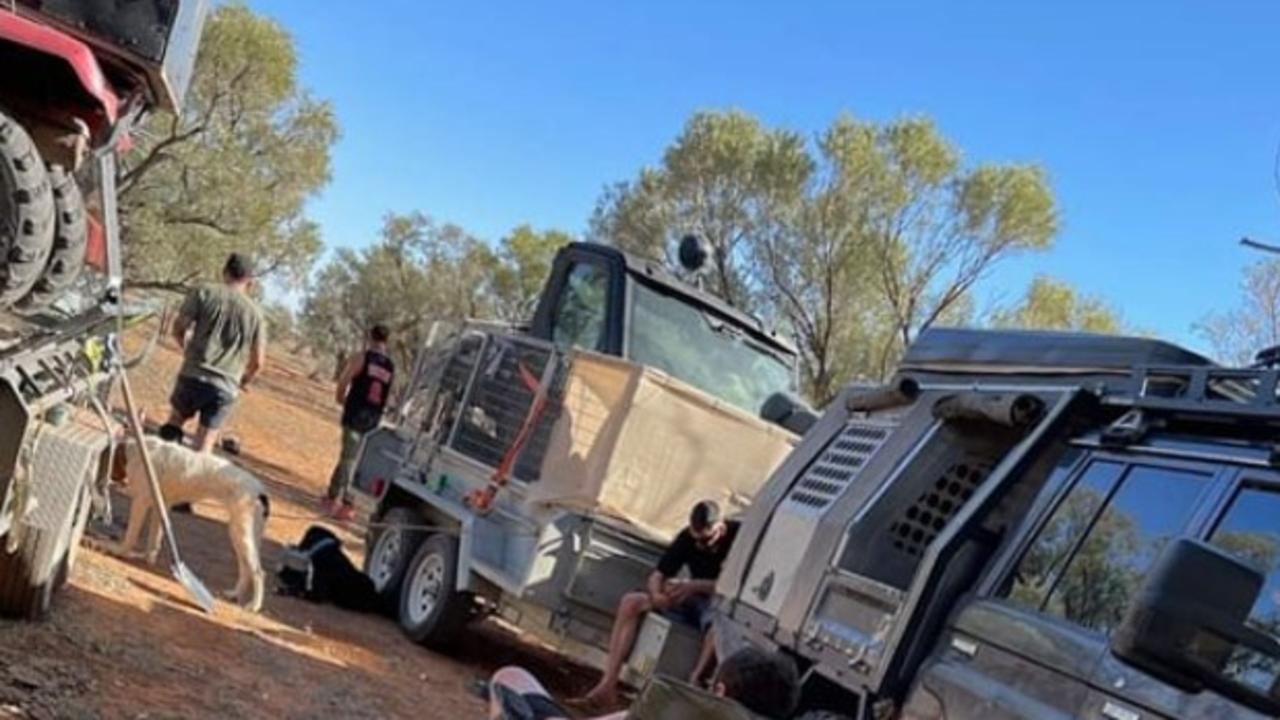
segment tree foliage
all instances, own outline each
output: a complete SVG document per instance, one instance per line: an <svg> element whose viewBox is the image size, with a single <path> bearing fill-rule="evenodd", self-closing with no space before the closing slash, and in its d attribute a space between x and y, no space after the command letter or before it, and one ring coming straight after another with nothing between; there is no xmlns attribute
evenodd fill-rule
<svg viewBox="0 0 1280 720"><path fill-rule="evenodd" d="M1118 312L1102 299L1094 296L1081 295L1075 288L1063 281L1042 275L1034 278L1024 295L1016 305L996 311L991 318L991 324L996 327L1005 328L1068 330L1110 334L1123 332L1124 324Z"/></svg>
<svg viewBox="0 0 1280 720"><path fill-rule="evenodd" d="M519 323L527 320L532 316L543 285L550 273L552 262L558 249L574 240L570 234L557 230L538 231L526 224L517 227L501 240L497 251L490 259L490 288L497 318L506 322Z"/></svg>
<svg viewBox="0 0 1280 720"><path fill-rule="evenodd" d="M137 134L139 143L122 162L119 198L128 278L134 285L183 289L197 278L215 276L229 250L250 251L265 273L284 283L302 281L322 247L318 227L304 215L305 202L330 180L330 149L339 134L331 106L310 96L297 82L297 59L293 41L281 26L238 3L217 6L206 23L193 78L181 118L156 115Z"/></svg>
<svg viewBox="0 0 1280 720"><path fill-rule="evenodd" d="M592 237L621 247L670 259L672 243L687 232L701 235L711 246L710 288L733 304L786 323L796 335L804 357L807 392L820 403L834 394L838 383L855 376L879 378L889 373L902 349L925 327L971 311L970 292L993 265L1014 254L1048 248L1057 230L1057 207L1042 171L1032 165L962 164L959 151L926 119L910 118L879 124L842 116L811 142L794 132L768 128L744 112L696 113L665 152L661 164L604 191L591 222Z"/></svg>
<svg viewBox="0 0 1280 720"><path fill-rule="evenodd" d="M1196 330L1211 346L1215 355L1223 362L1239 366L1249 365L1258 351L1280 344L1280 259L1265 259L1246 269L1241 285L1241 294L1237 305L1234 309L1209 315L1196 325Z"/></svg>
<svg viewBox="0 0 1280 720"><path fill-rule="evenodd" d="M528 319L555 252L571 236L559 231L539 232L522 225L503 238L496 250L463 228L449 223L440 224L420 211L402 215L387 215L378 240L362 250L341 249L316 273L307 292L299 322L305 341L318 351L327 352L334 365L360 347L369 328L376 323L386 324L392 332L392 346L397 360L407 368L415 350L423 344L433 321L456 321L478 317L516 322Z"/></svg>

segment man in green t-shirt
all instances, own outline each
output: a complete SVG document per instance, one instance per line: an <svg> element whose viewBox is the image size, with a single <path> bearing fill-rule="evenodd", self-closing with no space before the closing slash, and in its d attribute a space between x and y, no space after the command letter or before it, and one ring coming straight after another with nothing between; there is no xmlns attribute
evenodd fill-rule
<svg viewBox="0 0 1280 720"><path fill-rule="evenodd" d="M173 337L184 352L184 360L170 399L172 409L167 424L161 428L161 436L168 441L182 440L184 424L194 416L200 416L195 445L199 451L208 452L214 447L221 427L227 418L240 390L248 386L265 364L266 330L260 310L248 294L253 281L251 261L240 253L231 253L223 267L223 283L201 286L187 296L173 325Z"/></svg>

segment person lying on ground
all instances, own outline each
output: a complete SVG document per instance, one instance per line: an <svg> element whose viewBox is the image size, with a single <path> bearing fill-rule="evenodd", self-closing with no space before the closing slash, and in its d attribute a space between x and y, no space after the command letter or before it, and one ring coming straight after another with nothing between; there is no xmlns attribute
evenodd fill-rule
<svg viewBox="0 0 1280 720"><path fill-rule="evenodd" d="M709 633L712 617L712 603L716 582L739 528L738 522L722 519L719 505L707 499L696 504L690 514L689 526L681 532L667 549L648 579L646 590L629 593L620 601L611 634L603 677L584 697L575 700L574 704L611 706L617 703L617 688L623 663L630 652L640 623L646 613L657 611L695 626L704 634L703 646L691 679L696 685L714 658L713 646ZM676 578L684 568L688 570L689 580Z"/></svg>
<svg viewBox="0 0 1280 720"><path fill-rule="evenodd" d="M795 663L785 656L748 646L734 653L721 664L711 685L711 694L716 697L729 699L756 716L769 720L784 720L794 714L799 702L799 676ZM522 668L511 666L495 671L489 684L489 719L496 720L566 720L572 716L552 699L550 694L532 674ZM625 720L632 717L633 709L598 716L592 720ZM685 717L702 717L697 707L691 707ZM668 712L664 711L664 720L674 720ZM643 708L635 716L640 719L647 710ZM642 696L636 706L645 704Z"/></svg>

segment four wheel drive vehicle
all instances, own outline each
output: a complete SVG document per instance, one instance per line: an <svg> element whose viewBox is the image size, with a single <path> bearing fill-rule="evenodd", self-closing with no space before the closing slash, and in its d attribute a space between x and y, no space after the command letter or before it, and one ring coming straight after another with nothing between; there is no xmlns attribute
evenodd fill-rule
<svg viewBox="0 0 1280 720"><path fill-rule="evenodd" d="M666 543L686 524L689 511L698 500L713 498L729 509L741 509L793 445L794 435L756 416L772 394L793 389L796 356L792 347L763 330L757 321L672 278L657 265L600 245L571 244L560 251L532 323L525 331L471 324L435 341L421 356L398 424L369 434L355 474L355 486L378 499L365 568L382 590L400 594L400 623L411 637L440 648L457 639L466 622L481 613L501 612L506 618L588 662L600 662L620 595L643 584ZM674 643L682 631L667 625L650 629L670 633ZM668 654L654 652L642 673Z"/></svg>
<svg viewBox="0 0 1280 720"><path fill-rule="evenodd" d="M855 718L972 719L1023 718L1260 718L1280 715L1280 530L1279 371L1223 369L1188 351L1158 341L1068 334L937 330L924 334L908 353L896 381L885 389L846 389L774 474L749 511L717 587L725 614L716 632L790 653L804 667L806 705Z"/></svg>
<svg viewBox="0 0 1280 720"><path fill-rule="evenodd" d="M33 618L44 613L57 586L66 578L90 509L93 479L103 477L98 462L111 440L99 395L121 365L110 340L124 319L118 296L122 267L115 204L115 154L128 146L130 129L151 109L177 111L190 76L207 3L202 0L140 0L124 3L89 0L15 0L0 4L0 614ZM102 272L80 277L86 261Z"/></svg>

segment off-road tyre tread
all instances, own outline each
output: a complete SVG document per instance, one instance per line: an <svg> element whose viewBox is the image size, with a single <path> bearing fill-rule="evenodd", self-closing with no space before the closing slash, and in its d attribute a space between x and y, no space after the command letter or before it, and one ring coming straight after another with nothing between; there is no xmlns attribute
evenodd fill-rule
<svg viewBox="0 0 1280 720"><path fill-rule="evenodd" d="M55 231L52 246L45 269L28 296L21 302L25 307L38 308L46 306L55 300L79 278L85 264L87 245L87 217L82 193L74 177L60 166L55 165L48 169L54 199L55 213Z"/></svg>
<svg viewBox="0 0 1280 720"><path fill-rule="evenodd" d="M44 582L38 583L34 580L40 569L35 565L46 544L57 543L56 534L34 527L26 527L16 552L11 554L6 551L7 536L0 536L0 616L25 620L39 620L48 614L61 570L55 569ZM64 557L58 561L65 564Z"/></svg>
<svg viewBox="0 0 1280 720"><path fill-rule="evenodd" d="M0 309L12 306L29 292L44 272L52 248L55 229L55 211L53 191L46 168L30 136L16 121L0 112L0 192L8 196L0 198Z"/></svg>

